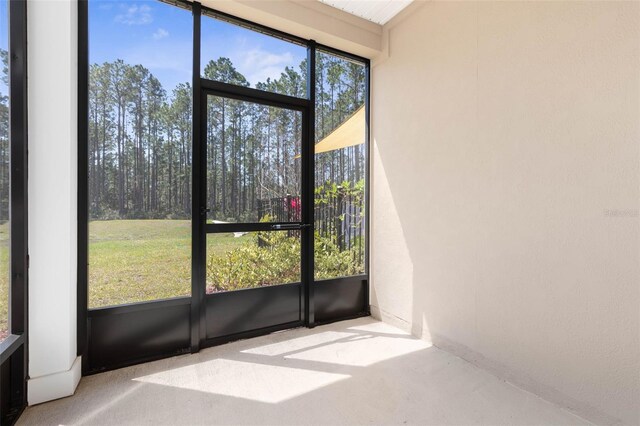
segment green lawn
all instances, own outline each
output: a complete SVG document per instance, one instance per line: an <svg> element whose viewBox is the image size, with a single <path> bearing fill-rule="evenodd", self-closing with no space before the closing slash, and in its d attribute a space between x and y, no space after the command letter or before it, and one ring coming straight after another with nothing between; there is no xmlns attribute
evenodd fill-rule
<svg viewBox="0 0 640 426"><path fill-rule="evenodd" d="M89 304L90 308L190 295L191 281L191 222L183 220L118 220L116 221L94 221L90 223L89 268ZM233 234L210 234L207 239L207 255L225 252L244 243L247 238L234 238Z"/></svg>
<svg viewBox="0 0 640 426"><path fill-rule="evenodd" d="M191 281L191 222L184 220L118 220L116 221L94 221L90 223L89 268L89 304L90 308L190 295ZM8 294L9 272L8 225L0 225L0 337L8 329ZM207 254L221 254L248 242L246 237L234 238L233 234L210 234L207 239Z"/></svg>
<svg viewBox="0 0 640 426"><path fill-rule="evenodd" d="M189 296L191 292L191 222L187 220L114 220L90 222L89 230L89 307L93 308L181 296ZM9 270L8 224L0 225L0 341L8 329ZM247 237L234 238L232 234L210 234L207 239L207 256L216 253L221 254L246 242Z"/></svg>
<svg viewBox="0 0 640 426"><path fill-rule="evenodd" d="M117 220L113 221L94 221L90 223L89 266L89 307L93 308L190 295L191 281L191 222L187 220ZM207 260L216 255L220 256L244 245L244 250L233 254L242 258L231 261L227 260L218 263L218 272L223 274L222 282L235 278L243 284L253 286L275 274L274 282L289 282L277 275L288 269L291 259L299 263L299 246L295 246L292 253L286 256L278 251L279 260L263 261L265 253L258 252L255 237L250 235L235 238L233 234L207 234ZM356 273L349 254L332 251L319 244L316 260L319 276L334 277ZM0 335L7 330L8 308L9 259L8 246L8 225L0 225ZM252 264L257 258L259 264Z"/></svg>

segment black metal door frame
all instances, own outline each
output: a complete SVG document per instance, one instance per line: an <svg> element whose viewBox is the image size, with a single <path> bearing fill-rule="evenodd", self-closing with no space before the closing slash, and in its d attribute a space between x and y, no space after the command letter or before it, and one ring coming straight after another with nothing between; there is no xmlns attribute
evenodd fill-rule
<svg viewBox="0 0 640 426"><path fill-rule="evenodd" d="M193 187L192 226L193 233L192 276L192 329L192 334L191 351L195 352L201 348L224 342L299 326L314 327L312 286L313 274L313 224L314 148L311 115L314 109L308 100L200 78L198 73L198 82L200 95L194 97L194 135L193 153L194 157ZM207 96L230 99L300 112L302 116L301 137L301 188L302 212L300 222L207 224L206 196L207 192ZM267 231L280 232L284 230L298 230L301 235L301 283L281 285L233 292L224 296L206 294L206 242L207 234L215 233ZM226 297L226 305L238 303L238 311L242 312L242 300L254 299L265 304L290 304L294 302L291 286L299 287L297 306L299 310L297 319L283 315L282 320L266 324L257 324L248 317L246 323L240 319L238 327L222 335L212 336L207 333L207 313L213 317L212 306L207 299Z"/></svg>

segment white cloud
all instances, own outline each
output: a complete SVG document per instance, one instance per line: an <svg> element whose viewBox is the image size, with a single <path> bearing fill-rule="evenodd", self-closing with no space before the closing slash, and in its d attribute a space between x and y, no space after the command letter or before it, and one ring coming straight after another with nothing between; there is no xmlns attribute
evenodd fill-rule
<svg viewBox="0 0 640 426"><path fill-rule="evenodd" d="M279 78L286 66L295 66L293 55L289 52L277 54L271 53L258 48L254 48L240 53L240 60L238 68L247 78L253 84L260 82L264 82L268 78L275 79Z"/></svg>
<svg viewBox="0 0 640 426"><path fill-rule="evenodd" d="M141 5L121 6L123 13L119 14L115 16L115 22L127 25L143 25L150 24L153 20L151 13L151 8L147 5L143 4Z"/></svg>
<svg viewBox="0 0 640 426"><path fill-rule="evenodd" d="M176 84L186 82L191 82L192 66L191 40L179 40L172 37L162 44L162 48L159 50L157 45L148 39L143 43L137 44L122 52L122 58L126 63L135 64L140 64L149 69L161 82L169 94Z"/></svg>
<svg viewBox="0 0 640 426"><path fill-rule="evenodd" d="M153 34L152 36L154 40L158 40L168 37L169 33L168 31L162 28L158 28Z"/></svg>

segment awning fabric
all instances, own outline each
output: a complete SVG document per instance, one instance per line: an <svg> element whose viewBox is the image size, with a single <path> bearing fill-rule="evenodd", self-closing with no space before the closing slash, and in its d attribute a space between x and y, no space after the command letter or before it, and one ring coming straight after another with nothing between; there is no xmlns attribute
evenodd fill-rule
<svg viewBox="0 0 640 426"><path fill-rule="evenodd" d="M365 108L363 106L355 112L336 129L315 145L315 154L328 152L365 143L365 131L366 127L365 118ZM301 157L298 154L296 158Z"/></svg>

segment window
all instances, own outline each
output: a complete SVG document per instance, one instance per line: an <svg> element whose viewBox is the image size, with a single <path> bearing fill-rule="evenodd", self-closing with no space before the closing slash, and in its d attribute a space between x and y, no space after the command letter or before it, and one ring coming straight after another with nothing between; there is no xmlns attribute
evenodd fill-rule
<svg viewBox="0 0 640 426"><path fill-rule="evenodd" d="M88 125L89 233L89 307L93 308L191 295L191 236L192 92L191 85L192 19L190 11L159 2L129 0L122 2L92 2L89 8L89 121Z"/></svg>
<svg viewBox="0 0 640 426"><path fill-rule="evenodd" d="M366 220L366 176L367 172L366 117L365 105L367 89L366 68L364 64L319 50L316 55L316 86L315 203L315 278L320 280L361 274L365 274Z"/></svg>
<svg viewBox="0 0 640 426"><path fill-rule="evenodd" d="M267 35L209 16L202 16L202 51L201 55L202 77L211 80L234 84L301 98L306 97L307 68L306 63L307 50L305 45L299 45Z"/></svg>
<svg viewBox="0 0 640 426"><path fill-rule="evenodd" d="M286 205L286 199L299 200L301 188L301 165L302 113L296 111L214 96L207 96L207 192L208 222L300 222L299 205L297 213Z"/></svg>

